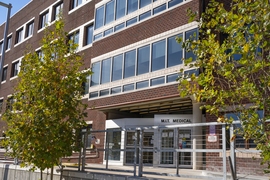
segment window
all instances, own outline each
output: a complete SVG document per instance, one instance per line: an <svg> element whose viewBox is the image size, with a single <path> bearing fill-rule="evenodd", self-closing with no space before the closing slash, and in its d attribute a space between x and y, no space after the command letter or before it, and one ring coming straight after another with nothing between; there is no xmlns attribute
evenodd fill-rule
<svg viewBox="0 0 270 180"><path fill-rule="evenodd" d="M136 50L132 50L132 51L125 53L124 64L124 78L127 78L135 75L135 70L136 54Z"/></svg>
<svg viewBox="0 0 270 180"><path fill-rule="evenodd" d="M6 110L8 110L12 111L12 107L14 102L14 98L11 96L12 97L8 97L6 106Z"/></svg>
<svg viewBox="0 0 270 180"><path fill-rule="evenodd" d="M140 0L140 8L141 8L147 5L152 3L152 0Z"/></svg>
<svg viewBox="0 0 270 180"><path fill-rule="evenodd" d="M170 67L181 64L182 62L182 55L183 51L182 49L182 45L176 42L175 38L177 36L175 36L168 38L168 56L167 54L168 58L167 67ZM179 37L182 37L182 34L178 34L180 35L176 35Z"/></svg>
<svg viewBox="0 0 270 180"><path fill-rule="evenodd" d="M61 2L54 6L53 8L53 12L52 21L56 20L62 11L63 9L63 3L61 0Z"/></svg>
<svg viewBox="0 0 270 180"><path fill-rule="evenodd" d="M111 89L111 94L116 94L121 92L121 86L116 87L112 88Z"/></svg>
<svg viewBox="0 0 270 180"><path fill-rule="evenodd" d="M160 84L164 84L165 82L165 78L164 77L161 77L157 78L151 79L150 84L150 86L155 86Z"/></svg>
<svg viewBox="0 0 270 180"><path fill-rule="evenodd" d="M126 25L127 27L137 22L137 17L131 19L127 21L126 20Z"/></svg>
<svg viewBox="0 0 270 180"><path fill-rule="evenodd" d="M108 36L109 34L113 33L113 28L111 28L105 31L104 32L104 37Z"/></svg>
<svg viewBox="0 0 270 180"><path fill-rule="evenodd" d="M191 77L192 73L193 74L196 76L200 75L199 74L199 69L194 69L186 71L184 73L185 76L190 77Z"/></svg>
<svg viewBox="0 0 270 180"><path fill-rule="evenodd" d="M7 75L7 71L8 67L4 67L3 69L2 76L2 82L5 81L6 81Z"/></svg>
<svg viewBox="0 0 270 180"><path fill-rule="evenodd" d="M105 83L110 82L111 66L111 58L107 59L102 61L102 65L101 70L102 68L101 73L101 84Z"/></svg>
<svg viewBox="0 0 270 180"><path fill-rule="evenodd" d="M170 8L178 4L183 2L183 0L173 0L168 3L169 8Z"/></svg>
<svg viewBox="0 0 270 180"><path fill-rule="evenodd" d="M149 81L147 80L145 81L137 82L136 85L136 89L138 89L145 88L149 86Z"/></svg>
<svg viewBox="0 0 270 180"><path fill-rule="evenodd" d="M44 53L40 50L38 50L37 53L38 56L40 61L44 61Z"/></svg>
<svg viewBox="0 0 270 180"><path fill-rule="evenodd" d="M48 22L48 18L49 14L47 10L46 12L40 15L39 29L41 29L45 27Z"/></svg>
<svg viewBox="0 0 270 180"><path fill-rule="evenodd" d="M104 22L104 6L102 6L96 9L95 20L95 29L97 29L103 26Z"/></svg>
<svg viewBox="0 0 270 180"><path fill-rule="evenodd" d="M90 80L90 76L87 76L86 78L86 82L83 83L82 87L83 89L81 90L83 90L82 94L85 95L89 93L89 86Z"/></svg>
<svg viewBox="0 0 270 180"><path fill-rule="evenodd" d="M172 75L168 75L166 81L168 83L172 82L176 82L178 77L179 77L179 74L170 74Z"/></svg>
<svg viewBox="0 0 270 180"><path fill-rule="evenodd" d="M16 33L16 38L15 42L16 44L22 41L23 37L23 28L19 29Z"/></svg>
<svg viewBox="0 0 270 180"><path fill-rule="evenodd" d="M192 29L194 30L187 31L185 34L185 39L188 40L186 39L197 40L198 38L198 33L197 29ZM195 61L196 57L194 53L191 51L187 51L186 49L185 54L185 58L187 59L192 58L193 61Z"/></svg>
<svg viewBox="0 0 270 180"><path fill-rule="evenodd" d="M0 99L0 115L1 113L3 108L3 104L4 100L2 99Z"/></svg>
<svg viewBox="0 0 270 180"><path fill-rule="evenodd" d="M100 65L101 63L99 62L95 62L97 63L93 63L92 66L92 70L93 74L91 76L91 83L90 85L92 86L99 85L100 79Z"/></svg>
<svg viewBox="0 0 270 180"><path fill-rule="evenodd" d="M137 10L138 8L138 0L127 0L127 4L128 2L127 7L127 14L129 14Z"/></svg>
<svg viewBox="0 0 270 180"><path fill-rule="evenodd" d="M3 46L3 42L4 41L0 42L0 54L2 54Z"/></svg>
<svg viewBox="0 0 270 180"><path fill-rule="evenodd" d="M98 91L94 92L92 92L89 94L89 98L93 98L98 97Z"/></svg>
<svg viewBox="0 0 270 180"><path fill-rule="evenodd" d="M123 59L123 54L113 57L112 72L112 81L114 81L122 79L122 71L123 73L122 69Z"/></svg>
<svg viewBox="0 0 270 180"><path fill-rule="evenodd" d="M85 45L87 45L92 44L93 40L93 24L92 24L86 27L86 40Z"/></svg>
<svg viewBox="0 0 270 180"><path fill-rule="evenodd" d="M126 0L125 1L121 0L116 0L116 20L124 16L126 12L125 13L126 9Z"/></svg>
<svg viewBox="0 0 270 180"><path fill-rule="evenodd" d="M115 17L114 12L114 6L115 2L114 4L115 1L113 0L107 3L106 4L105 19L105 24L107 24L113 21L114 19L114 15Z"/></svg>
<svg viewBox="0 0 270 180"><path fill-rule="evenodd" d="M103 33L100 33L94 36L94 41L95 41L103 37Z"/></svg>
<svg viewBox="0 0 270 180"><path fill-rule="evenodd" d="M107 137L108 142L105 143L111 144L110 145L113 150L120 150L121 146L121 131L108 131L106 135ZM108 155L105 155L105 157L108 157L108 160L113 160L120 161L120 153L122 152L118 151L107 151Z"/></svg>
<svg viewBox="0 0 270 180"><path fill-rule="evenodd" d="M125 92L129 91L134 90L134 84L132 83L133 84L128 84L123 86L123 92Z"/></svg>
<svg viewBox="0 0 270 180"><path fill-rule="evenodd" d="M71 9L73 9L77 7L82 4L82 0L71 0Z"/></svg>
<svg viewBox="0 0 270 180"><path fill-rule="evenodd" d="M137 75L143 74L149 72L149 67L150 51L150 47L149 45L138 49L138 56L137 60L138 58L137 67Z"/></svg>
<svg viewBox="0 0 270 180"><path fill-rule="evenodd" d="M11 73L11 77L17 76L19 72L19 61L15 61L17 62L12 63Z"/></svg>
<svg viewBox="0 0 270 180"><path fill-rule="evenodd" d="M151 70L154 71L161 69L164 69L165 67L165 50L166 42L167 41L163 40L152 44L152 57Z"/></svg>
<svg viewBox="0 0 270 180"><path fill-rule="evenodd" d="M34 26L34 21L32 21L26 25L26 32L25 37L28 37L32 35L33 34Z"/></svg>
<svg viewBox="0 0 270 180"><path fill-rule="evenodd" d="M100 96L104 96L109 95L109 89L104 89L106 90L101 90L100 92Z"/></svg>
<svg viewBox="0 0 270 180"><path fill-rule="evenodd" d="M115 33L116 32L124 28L125 27L125 23L120 23L122 24L116 25L114 28Z"/></svg>
<svg viewBox="0 0 270 180"><path fill-rule="evenodd" d="M69 35L69 40L73 41L73 43L77 45L76 51L78 49L79 41L79 31L77 31L73 33L74 34Z"/></svg>
<svg viewBox="0 0 270 180"><path fill-rule="evenodd" d="M166 10L166 4L164 4L158 7L153 9L153 15L154 15L163 11Z"/></svg>
<svg viewBox="0 0 270 180"><path fill-rule="evenodd" d="M141 21L151 16L151 11L147 11L149 12L146 12L140 15L139 17L139 21Z"/></svg>
<svg viewBox="0 0 270 180"><path fill-rule="evenodd" d="M6 50L10 49L11 47L12 40L12 36L11 36L7 37L7 39Z"/></svg>

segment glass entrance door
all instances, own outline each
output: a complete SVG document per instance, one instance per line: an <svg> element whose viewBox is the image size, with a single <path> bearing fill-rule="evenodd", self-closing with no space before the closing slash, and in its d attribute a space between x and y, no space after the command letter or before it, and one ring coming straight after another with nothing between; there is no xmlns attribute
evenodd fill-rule
<svg viewBox="0 0 270 180"><path fill-rule="evenodd" d="M179 147L181 149L190 149L192 148L191 143L192 145L191 130L192 129L179 129L179 133L178 137ZM179 155L179 165L186 166L191 166L192 164L192 153L190 152L180 152Z"/></svg>
<svg viewBox="0 0 270 180"><path fill-rule="evenodd" d="M129 151L130 150L134 150L135 144L136 143L137 143L137 158L136 162L139 163L139 143L140 139L139 137L139 133L137 133L137 137L135 138L135 132L126 132L126 148L128 151L126 151L126 164L133 164L134 162L134 151ZM154 132L144 132L143 135L143 149L153 149L153 140ZM143 154L143 162L146 166L147 164L152 165L153 163L153 153L152 151L146 152L148 151L144 151ZM135 143L135 139L138 139L137 140Z"/></svg>
<svg viewBox="0 0 270 180"><path fill-rule="evenodd" d="M174 129L163 129L161 133L161 149L166 150L173 150L170 152L161 152L161 159L160 164L174 164L174 151L173 153L174 147Z"/></svg>

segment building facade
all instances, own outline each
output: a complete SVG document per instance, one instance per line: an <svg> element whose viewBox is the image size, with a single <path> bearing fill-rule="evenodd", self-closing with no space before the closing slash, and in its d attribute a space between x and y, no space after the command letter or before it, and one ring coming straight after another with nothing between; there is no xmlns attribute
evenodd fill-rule
<svg viewBox="0 0 270 180"><path fill-rule="evenodd" d="M26 49L29 45L39 53L40 47L40 41L43 35L43 31L46 24L51 25L55 20L59 12L63 12L66 31L75 36L75 40L78 44L78 50L83 56L85 64L81 69L91 68L94 73L86 84L85 94L82 100L88 105L86 121L89 129L96 130L127 128L146 126L173 125L210 122L214 119L200 110L200 105L190 97L183 98L179 96L177 79L181 68L185 68L184 74L199 73L198 70L185 67L182 58L194 57L193 52L187 52L176 42L175 38L180 37L184 40L195 34L199 35L197 22L188 22L187 10L190 9L200 15L205 8L207 1L199 0L45 0L33 0L11 17L7 41L6 54L1 82L0 97L0 106L4 110L13 90L20 67L20 62ZM175 148L183 137L190 142L192 137L205 134L209 131L196 128L184 128L179 131L168 129L161 131L150 130L145 132L144 137L149 139L147 146L151 148L164 146L164 143ZM175 166L176 153L166 153L156 154L152 152L143 160L147 164L170 167ZM128 149L132 144L132 139L134 132L111 131L107 140L114 145ZM125 165L133 162L131 155L127 153L119 153L110 157L109 163ZM94 135L98 141L93 148L104 148L106 137L105 132ZM89 157L86 162L103 163L106 159L101 151L98 155ZM192 156L189 155L188 163L178 162L186 167L192 168ZM0 27L0 48L3 42L4 23ZM0 121L0 130L5 132L5 123ZM191 143L184 146L191 148Z"/></svg>

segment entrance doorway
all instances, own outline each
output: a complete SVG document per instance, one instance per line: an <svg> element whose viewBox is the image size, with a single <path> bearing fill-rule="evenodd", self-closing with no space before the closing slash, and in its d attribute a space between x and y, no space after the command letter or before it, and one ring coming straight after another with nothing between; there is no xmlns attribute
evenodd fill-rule
<svg viewBox="0 0 270 180"><path fill-rule="evenodd" d="M134 150L135 143L137 144L137 158L136 162L138 165L139 161L139 155L138 157L139 151L139 144L140 140L139 133L137 133L137 137L135 138L135 133L136 132L126 132L126 149L127 149L125 157L126 161L124 162L127 164L133 164L134 162L134 152L130 150ZM144 132L143 135L143 149L153 149L153 140L154 132ZM144 151L143 154L143 164L146 165L153 165L153 151ZM135 139L136 139L138 140L135 142Z"/></svg>
<svg viewBox="0 0 270 180"><path fill-rule="evenodd" d="M179 147L181 149L190 149L192 148L191 143L192 145L191 133L191 129L179 129L179 133L178 137ZM192 164L191 159L192 153L190 152L180 152L179 155L179 161L178 161L180 166L191 166Z"/></svg>

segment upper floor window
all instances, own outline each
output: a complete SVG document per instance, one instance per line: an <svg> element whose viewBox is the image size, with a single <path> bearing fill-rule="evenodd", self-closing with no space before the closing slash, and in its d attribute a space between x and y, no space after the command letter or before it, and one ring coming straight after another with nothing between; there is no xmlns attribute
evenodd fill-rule
<svg viewBox="0 0 270 180"><path fill-rule="evenodd" d="M114 19L114 6L115 2L114 4L115 1L113 0L107 3L106 4L105 20L105 24L107 24L113 21Z"/></svg>
<svg viewBox="0 0 270 180"><path fill-rule="evenodd" d="M2 81L1 79L2 83L4 81L6 81L7 75L7 71L8 67L7 66L3 68L2 75Z"/></svg>
<svg viewBox="0 0 270 180"><path fill-rule="evenodd" d="M6 50L10 49L11 47L12 40L12 36L9 36L7 39Z"/></svg>
<svg viewBox="0 0 270 180"><path fill-rule="evenodd" d="M11 76L12 77L17 76L19 72L19 61L15 61L17 62L12 63Z"/></svg>
<svg viewBox="0 0 270 180"><path fill-rule="evenodd" d="M3 46L3 42L4 41L0 42L0 54L2 54Z"/></svg>
<svg viewBox="0 0 270 180"><path fill-rule="evenodd" d="M53 12L52 21L56 20L58 16L59 16L63 9L63 1L61 1L61 2L54 6L53 8Z"/></svg>
<svg viewBox="0 0 270 180"><path fill-rule="evenodd" d="M77 7L82 4L82 0L71 0L71 9L73 9Z"/></svg>
<svg viewBox="0 0 270 180"><path fill-rule="evenodd" d="M152 0L140 0L140 8L141 8L147 5L152 3Z"/></svg>
<svg viewBox="0 0 270 180"><path fill-rule="evenodd" d="M32 35L34 30L34 21L32 21L26 25L26 30L25 37L28 37Z"/></svg>
<svg viewBox="0 0 270 180"><path fill-rule="evenodd" d="M116 0L116 13L115 11L116 15L116 19L118 19L124 16L126 12L126 1L120 0Z"/></svg>
<svg viewBox="0 0 270 180"><path fill-rule="evenodd" d="M3 106L4 99L0 99L0 114L1 114Z"/></svg>
<svg viewBox="0 0 270 180"><path fill-rule="evenodd" d="M11 97L8 97L6 104L6 109L12 111L13 108L12 108L14 101L14 100L13 96L9 96Z"/></svg>
<svg viewBox="0 0 270 180"><path fill-rule="evenodd" d="M39 29L44 28L48 22L49 18L48 20L49 16L49 11L46 11L46 12L40 15L40 18Z"/></svg>
<svg viewBox="0 0 270 180"><path fill-rule="evenodd" d="M87 45L92 44L93 40L93 24L90 25L86 27L86 32L85 30L86 34L85 39L86 37L85 41L85 45Z"/></svg>
<svg viewBox="0 0 270 180"><path fill-rule="evenodd" d="M104 18L104 6L99 7L96 11L95 20L95 29L97 29L103 26Z"/></svg>
<svg viewBox="0 0 270 180"><path fill-rule="evenodd" d="M138 0L127 0L127 14L131 13L137 10L138 8Z"/></svg>
<svg viewBox="0 0 270 180"><path fill-rule="evenodd" d="M15 42L16 44L22 41L23 37L23 28L19 29L16 33L16 38Z"/></svg>
<svg viewBox="0 0 270 180"><path fill-rule="evenodd" d="M77 31L69 35L68 39L73 41L74 44L77 44L77 47L79 44L79 31ZM77 48L78 50L78 46Z"/></svg>

